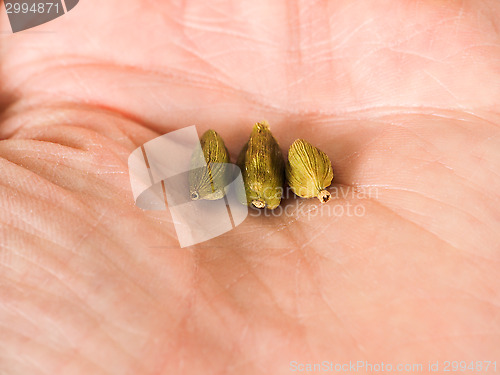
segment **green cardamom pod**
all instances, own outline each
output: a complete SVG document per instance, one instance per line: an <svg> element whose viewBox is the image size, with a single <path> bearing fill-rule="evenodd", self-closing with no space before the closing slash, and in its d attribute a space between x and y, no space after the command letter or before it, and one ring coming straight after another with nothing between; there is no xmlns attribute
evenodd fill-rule
<svg viewBox="0 0 500 375"><path fill-rule="evenodd" d="M245 188L247 205L252 205L258 208L265 208L274 209L279 206L283 194L284 174L284 161L282 153L277 142L271 133L268 122L264 121L254 125L250 138L240 153L236 164L241 168Z"/></svg>
<svg viewBox="0 0 500 375"><path fill-rule="evenodd" d="M215 200L223 198L225 194L225 188L228 184L229 180L227 164L229 161L229 154L222 139L217 132L213 130L209 130L204 133L200 139L201 149L197 148L193 153L191 160L192 167L189 173L190 196L192 200L204 199L209 200ZM202 165L206 163L206 166L195 168L194 166Z"/></svg>
<svg viewBox="0 0 500 375"><path fill-rule="evenodd" d="M290 147L288 154L288 161L286 165L286 175L288 183L294 193L299 196L305 198L317 197L323 203L330 201L331 194L325 188L331 184L333 177L333 169L330 160L326 154L303 139L297 139Z"/></svg>

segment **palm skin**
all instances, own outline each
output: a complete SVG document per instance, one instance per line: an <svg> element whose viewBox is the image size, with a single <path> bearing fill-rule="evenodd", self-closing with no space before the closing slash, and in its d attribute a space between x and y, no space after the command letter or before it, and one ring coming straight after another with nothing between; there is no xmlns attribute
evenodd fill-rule
<svg viewBox="0 0 500 375"><path fill-rule="evenodd" d="M85 0L66 16L26 33L0 35L1 68L0 177L0 374L289 374L291 362L319 362L424 363L451 360L499 360L500 336L499 286L500 160L499 114L500 6L494 1L426 1L248 2L146 2ZM196 123L200 134L211 127L222 135L234 160L249 135L253 123L266 118L284 151L297 138L304 138L330 155L335 173L333 190L340 193L327 204L289 197L282 206L291 208L280 216L250 216L240 227L216 239L180 250L169 213L142 211L133 205L126 160L132 150L156 136ZM5 16L0 23L2 31L8 29Z"/></svg>

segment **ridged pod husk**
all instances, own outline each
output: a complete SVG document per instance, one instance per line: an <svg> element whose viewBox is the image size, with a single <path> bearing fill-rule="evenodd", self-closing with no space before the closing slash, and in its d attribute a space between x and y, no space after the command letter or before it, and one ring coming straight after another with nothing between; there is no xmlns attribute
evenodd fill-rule
<svg viewBox="0 0 500 375"><path fill-rule="evenodd" d="M243 148L238 158L237 163L241 170L245 186L247 205L252 205L258 208L265 208L274 209L279 206L283 194L284 174L284 161L282 153L277 142L271 133L268 122L264 121L254 125L249 141Z"/></svg>
<svg viewBox="0 0 500 375"><path fill-rule="evenodd" d="M294 193L299 196L305 198L317 197L323 203L330 201L331 194L325 188L331 184L333 177L333 169L330 160L326 154L303 139L297 139L290 147L288 154L288 161L286 165L286 175L288 183Z"/></svg>
<svg viewBox="0 0 500 375"><path fill-rule="evenodd" d="M192 167L189 173L190 195L192 200L204 199L209 200L215 200L223 198L225 194L225 188L228 184L229 179L228 172L227 163L229 163L229 154L222 139L216 131L212 130L207 130L200 139L201 149L194 150L191 160ZM207 167L197 168L195 166L201 165L205 161Z"/></svg>

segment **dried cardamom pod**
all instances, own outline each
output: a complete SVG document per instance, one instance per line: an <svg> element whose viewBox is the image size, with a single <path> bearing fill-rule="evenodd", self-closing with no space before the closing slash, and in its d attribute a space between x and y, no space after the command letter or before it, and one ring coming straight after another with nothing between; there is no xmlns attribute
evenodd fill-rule
<svg viewBox="0 0 500 375"><path fill-rule="evenodd" d="M213 130L209 130L204 133L200 139L201 149L197 148L193 153L191 160L191 166L203 165L206 161L206 166L199 168L192 168L189 173L190 196L192 200L204 199L209 200L214 200L223 198L225 194L225 188L228 184L229 177L228 172L227 163L229 163L229 154L221 137Z"/></svg>
<svg viewBox="0 0 500 375"><path fill-rule="evenodd" d="M288 161L286 165L286 175L288 183L295 194L301 197L306 198L316 197L323 203L330 201L331 194L325 188L331 184L333 177L333 169L330 160L326 154L306 141L298 138L290 147L288 154Z"/></svg>
<svg viewBox="0 0 500 375"><path fill-rule="evenodd" d="M279 206L283 194L284 174L284 161L282 153L277 142L271 133L268 122L264 121L254 125L251 135L249 140L240 153L236 164L241 168L246 194L246 201L247 205L252 205L258 208L265 208L274 209Z"/></svg>

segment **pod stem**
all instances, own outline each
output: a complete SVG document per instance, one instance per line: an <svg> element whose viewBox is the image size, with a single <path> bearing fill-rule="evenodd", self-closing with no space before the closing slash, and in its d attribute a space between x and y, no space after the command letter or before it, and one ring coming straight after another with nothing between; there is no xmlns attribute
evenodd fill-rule
<svg viewBox="0 0 500 375"><path fill-rule="evenodd" d="M318 196L317 196L321 203L325 203L329 201L331 197L331 193L324 189L319 192Z"/></svg>
<svg viewBox="0 0 500 375"><path fill-rule="evenodd" d="M266 206L265 202L260 199L256 199L252 201L252 205L256 207L257 208L264 208Z"/></svg>

